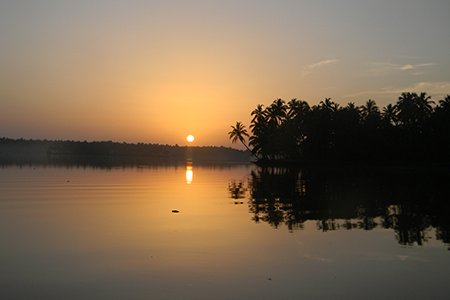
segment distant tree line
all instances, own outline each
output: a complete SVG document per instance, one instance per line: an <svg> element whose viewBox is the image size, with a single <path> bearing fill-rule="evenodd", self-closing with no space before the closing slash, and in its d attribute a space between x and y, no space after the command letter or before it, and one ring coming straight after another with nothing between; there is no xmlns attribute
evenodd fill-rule
<svg viewBox="0 0 450 300"><path fill-rule="evenodd" d="M61 141L12 139L4 137L0 139L0 162L9 162L26 161L32 163L33 161L41 163L50 162L73 162L78 164L80 162L86 162L90 165L100 163L105 166L109 163L126 164L136 164L163 163L179 161L186 162L186 159L209 161L225 161L250 162L250 153L228 147L216 147L178 146L144 143L122 143L110 141L95 141L91 142L83 141ZM88 159L79 159L83 157Z"/></svg>
<svg viewBox="0 0 450 300"><path fill-rule="evenodd" d="M267 108L260 104L251 113L250 135L240 121L228 132L233 142L240 141L262 162L285 161L307 162L314 161L425 161L450 162L450 94L436 104L426 93L417 93L403 92L395 105L389 104L381 110L374 100L369 99L364 105L358 106L352 102L343 107L328 98L311 107L306 101L293 99L286 103L283 99L276 99ZM247 147L246 140L247 136L249 142Z"/></svg>

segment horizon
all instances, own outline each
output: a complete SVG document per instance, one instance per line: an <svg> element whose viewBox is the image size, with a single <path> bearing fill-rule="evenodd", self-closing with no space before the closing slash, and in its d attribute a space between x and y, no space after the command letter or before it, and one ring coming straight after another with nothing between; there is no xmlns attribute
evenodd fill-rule
<svg viewBox="0 0 450 300"><path fill-rule="evenodd" d="M48 142L70 142L81 143L85 142L90 143L113 143L122 144L124 143L128 145L136 145L140 144L149 145L169 147L179 147L184 148L188 147L195 148L224 148L241 151L249 151L246 149L239 149L235 147L229 146L222 146L204 145L200 146L198 145L194 145L191 143L187 143L186 145L172 144L164 144L148 142L149 143L137 142L129 142L109 140L66 140L44 139L38 139L12 138L4 136L0 136L0 140L3 139L8 139L16 141L21 141L21 140L25 141Z"/></svg>
<svg viewBox="0 0 450 300"><path fill-rule="evenodd" d="M428 93L436 103L450 93L450 62L448 58L450 23L447 18L450 2L435 0L360 1L345 0L338 3L330 0L318 1L195 1L184 2L174 1L119 2L97 1L49 1L29 3L9 1L0 3L0 41L4 46L0 52L0 99L2 106L0 113L0 135L13 139L93 141L113 141L131 143L149 143L165 145L220 146L243 150L243 145L231 143L228 136L231 126L240 121L249 129L252 111L259 103L268 106L277 98L288 101L294 98L306 101L312 106L329 97L343 107L352 101L359 107L371 98L381 108L395 103L402 92ZM191 133L196 140L191 144L185 140Z"/></svg>

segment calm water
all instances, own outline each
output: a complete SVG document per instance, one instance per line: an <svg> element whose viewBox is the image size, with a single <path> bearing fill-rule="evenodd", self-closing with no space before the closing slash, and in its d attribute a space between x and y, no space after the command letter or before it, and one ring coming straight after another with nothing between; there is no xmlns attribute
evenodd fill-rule
<svg viewBox="0 0 450 300"><path fill-rule="evenodd" d="M420 172L380 172L376 171L259 169L251 165L199 166L195 165L113 168L38 166L5 166L0 169L0 299L426 299L448 299L450 272L448 187L445 180Z"/></svg>

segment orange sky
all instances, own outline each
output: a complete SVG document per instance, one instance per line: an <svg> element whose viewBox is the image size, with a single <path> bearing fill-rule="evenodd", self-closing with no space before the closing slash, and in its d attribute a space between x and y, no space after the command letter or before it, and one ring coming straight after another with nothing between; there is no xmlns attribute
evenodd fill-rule
<svg viewBox="0 0 450 300"><path fill-rule="evenodd" d="M0 136L15 138L78 140L104 140L185 145L188 133L195 135L194 145L232 146L226 134L237 120L249 127L251 111L260 103L267 105L279 97L287 101L294 98L308 101L312 106L328 96L343 106L352 101L359 105L371 98L381 107L396 101L402 91L427 92L435 102L450 91L450 62L448 58L450 23L447 16L450 6L447 1L344 1L338 5L333 1L115 1L64 1L48 0L35 2L3 1L0 5L0 102Z"/></svg>

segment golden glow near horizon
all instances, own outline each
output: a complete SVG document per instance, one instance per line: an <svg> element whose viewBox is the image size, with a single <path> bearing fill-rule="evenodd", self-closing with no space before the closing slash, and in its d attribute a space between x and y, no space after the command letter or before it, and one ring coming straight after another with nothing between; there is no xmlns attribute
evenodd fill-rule
<svg viewBox="0 0 450 300"><path fill-rule="evenodd" d="M266 1L261 5L246 1L238 2L218 1L205 5L200 1L115 1L97 0L95 5L85 1L64 1L49 0L32 2L14 1L0 1L0 43L2 47L0 54L0 104L1 136L12 138L91 141L139 142L176 145L186 130L202 137L198 146L227 146L245 149L240 145L231 143L228 136L230 126L240 120L249 131L252 110L259 104L270 105L274 99L281 98L287 102L295 97L315 106L327 96L343 106L350 102L362 106L369 98L376 101L380 110L389 103L394 104L402 91L426 92L437 102L450 91L450 61L446 49L450 48L450 39L441 39L448 34L448 26L441 26L450 8L449 0L432 4L417 0L406 15L404 5L388 0L360 0L356 5L327 0L325 5L316 1ZM427 18L423 18L423 11L427 11Z"/></svg>
<svg viewBox="0 0 450 300"><path fill-rule="evenodd" d="M188 135L187 137L187 141L191 143L193 142L195 138L194 137L193 135Z"/></svg>

